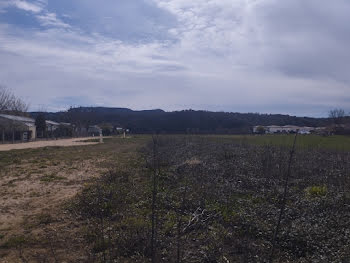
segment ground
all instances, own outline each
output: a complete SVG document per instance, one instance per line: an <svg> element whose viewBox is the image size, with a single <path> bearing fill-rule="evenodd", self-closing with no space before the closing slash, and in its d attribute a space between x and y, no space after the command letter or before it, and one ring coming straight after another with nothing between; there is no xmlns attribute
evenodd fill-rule
<svg viewBox="0 0 350 263"><path fill-rule="evenodd" d="M93 141L87 142L84 140L89 140L92 138L90 137L88 138L73 138L69 139L49 140L35 141L26 143L6 144L0 145L0 151L18 150L21 149L29 149L47 147L59 146L63 147L72 146L77 146L81 145L94 144L98 143L97 141Z"/></svg>
<svg viewBox="0 0 350 263"><path fill-rule="evenodd" d="M142 159L143 150L152 137L149 136L134 136L130 138L107 138L102 145L95 142L78 142L71 140L64 140L60 146L0 151L0 262L90 262L91 248L85 237L93 220L80 215L76 209L70 207L76 203L76 195L93 199L96 188L96 180L111 170L116 170L118 175L124 174L119 171L128 171L129 177L123 181L113 181L113 191L126 191L125 195L131 194L130 198L122 201L121 205L126 205L121 225L114 226L122 232L143 229L144 224L149 224L147 176L146 160ZM268 223L274 225L282 182L278 160L281 149L266 147L270 145L290 146L294 136L278 135L276 136L177 136L175 141L164 148L166 152L163 156L174 162L169 169L163 190L175 196L179 193L170 187L176 186L177 181L172 181L173 172L180 175L188 170L193 174L193 195L188 203L203 199L202 193L197 186L201 185L210 189L217 189L215 200L227 201L225 191L231 192L233 205L229 210L219 202L208 200L206 211L214 214L221 219L220 224L210 225L207 230L213 244L223 242L216 234L219 230L224 232L223 236L230 242L223 252L231 251L233 246L237 251L248 251L253 257L255 252L262 256L268 249L255 250L270 245L271 233ZM297 160L294 166L295 173L291 189L291 198L297 200L297 206L291 204L286 214L292 217L290 228L292 236L286 236L285 250L279 250L282 256L285 251L295 258L300 254L291 254L290 244L297 248L306 246L297 238L303 234L312 235L308 242L318 251L324 250L326 255L329 251L320 245L314 237L327 232L323 226L336 222L333 235L323 239L333 245L335 238L342 236L336 256L343 250L344 257L348 256L345 245L349 246L349 238L340 226L345 224L342 219L347 217L350 212L343 205L350 200L346 195L347 191L342 186L350 184L347 174L350 143L349 137L341 137L299 136L298 146L304 150L298 150ZM173 212L169 212L164 219L164 231L172 233L174 220ZM197 232L186 233L189 240L199 240L207 234L198 236ZM134 213L141 213L146 221L137 221ZM188 253L197 249L196 244L192 242L188 248ZM241 235L246 236L246 231L253 233L241 242L238 242ZM330 212L331 217L326 217L323 212L325 205ZM169 235L164 235L164 242L171 242ZM21 146L38 146L39 144L21 144ZM120 183L126 184L126 188L117 188ZM217 183L213 185L212 176L216 176ZM303 213L301 218L293 217ZM231 258L237 258L237 254L233 254ZM310 227L309 222L317 223ZM225 228L221 229L221 224L225 224ZM171 204L171 200L163 200ZM169 137L171 142L175 137ZM285 159L289 156L286 151Z"/></svg>
<svg viewBox="0 0 350 263"><path fill-rule="evenodd" d="M35 149L16 150L0 153L0 240L1 244L0 253L1 262L20 262L19 258L30 259L34 262L42 262L39 257L48 258L48 262L54 262L54 257L62 257L69 262L74 262L80 255L84 254L84 247L74 233L82 227L71 221L71 216L65 209L66 202L76 195L84 185L90 182L92 178L98 177L109 169L110 165L118 165L114 162L123 155L135 152L138 145L133 142L125 142L129 139L117 138L103 144L97 144L93 142L77 142L77 140L63 140L21 144L22 147L49 145L56 145L55 147L47 147ZM66 245L73 247L67 254ZM2 149L16 145L1 145ZM70 144L75 146L69 147L58 147L57 145L67 146ZM50 243L55 239L55 247ZM29 250L28 244L33 244Z"/></svg>

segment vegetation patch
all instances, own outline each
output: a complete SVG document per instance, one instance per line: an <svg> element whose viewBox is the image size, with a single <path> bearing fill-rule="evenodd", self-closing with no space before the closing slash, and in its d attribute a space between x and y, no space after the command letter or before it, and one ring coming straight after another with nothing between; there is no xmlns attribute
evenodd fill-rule
<svg viewBox="0 0 350 263"><path fill-rule="evenodd" d="M135 136L131 139L111 138L103 144L45 150L40 149L18 151L15 156L23 160L15 169L11 159L15 153L4 153L0 173L4 181L3 187L7 187L8 173L19 167L24 170L28 164L33 171L41 165L48 165L47 170L54 169L47 175L37 173L44 182L61 182L64 172L86 176L88 180L84 178L53 184L39 184L43 189L37 190L36 176L32 178L34 185L28 185L28 190L24 196L18 195L19 189L6 189L3 200L28 201L28 196L36 197L30 205L37 205L16 228L8 231L1 241L7 243L7 238L22 229L28 233L49 233L48 229L57 229L67 233L45 244L49 247L47 254L52 255L50 243L53 247L58 262L73 262L81 260L85 262L151 262L153 256L161 262L269 262L271 247L283 199L283 192L290 153L289 135L268 136L210 136L178 135L174 136ZM291 164L291 176L288 185L284 212L276 240L274 262L341 262L350 257L349 216L350 198L346 198L350 184L349 173L350 154L342 149L323 147L331 140L341 140L341 137L301 137ZM47 195L60 193L58 188L69 189L76 187L65 187L68 182L83 188L80 193L66 204L65 208L72 213L60 213L60 220L55 220L53 211L39 209L40 198L45 202ZM17 242L10 239L7 247L25 244L25 248L34 250L45 243L26 239ZM74 250L80 255L68 260L66 256ZM62 246L57 242L69 240L73 236L79 242L71 241ZM6 213L12 213L14 206L8 205ZM13 185L18 188L22 185L18 182ZM75 246L81 246L83 250L78 250ZM63 252L63 246L70 248ZM89 177L90 173L99 176Z"/></svg>
<svg viewBox="0 0 350 263"><path fill-rule="evenodd" d="M167 136L153 137L147 146L138 155L143 158L134 157L127 159L117 157L119 166L116 170L103 176L85 188L75 209L87 223L87 241L92 247L92 253L100 260L106 259L124 262L146 262L151 260L154 255L170 262L220 262L224 259L228 262L255 262L257 258L263 262L268 261L281 205L290 153L290 144L282 141L293 137L281 136L274 137L256 136L258 141L252 136L242 140L237 136ZM350 212L339 207L350 201L337 194L347 188L339 185L350 186L350 180L343 176L347 170L348 156L347 152L321 149L317 145L318 136L297 148L291 167L293 175L287 189L287 198L275 247L275 262L284 262L319 261L325 258L330 262L335 262L348 252L350 245L338 248L335 242L340 238L348 241L345 231L338 225L347 224L344 220ZM305 202L305 195L310 198L322 197L323 202ZM261 142L267 138L274 138L274 144ZM114 165L106 161L105 166ZM327 229L323 228L326 223Z"/></svg>
<svg viewBox="0 0 350 263"><path fill-rule="evenodd" d="M45 175L41 177L40 180L42 182L51 182L64 180L68 179L66 177L54 175Z"/></svg>
<svg viewBox="0 0 350 263"><path fill-rule="evenodd" d="M327 195L327 187L325 186L310 186L312 187L307 187L305 190L307 196L310 197L323 197Z"/></svg>

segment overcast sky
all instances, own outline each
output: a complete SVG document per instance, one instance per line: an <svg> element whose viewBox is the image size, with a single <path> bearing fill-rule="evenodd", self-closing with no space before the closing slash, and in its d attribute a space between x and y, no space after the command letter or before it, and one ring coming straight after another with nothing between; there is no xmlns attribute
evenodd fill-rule
<svg viewBox="0 0 350 263"><path fill-rule="evenodd" d="M350 112L350 0L329 1L311 0L101 0L0 0L0 84L5 85L30 103L32 111L41 108L51 111L62 110L70 106L104 106L127 107L134 109L146 109L161 108L165 110L200 109L217 111L283 113L301 116L326 116L330 109L338 106Z"/></svg>

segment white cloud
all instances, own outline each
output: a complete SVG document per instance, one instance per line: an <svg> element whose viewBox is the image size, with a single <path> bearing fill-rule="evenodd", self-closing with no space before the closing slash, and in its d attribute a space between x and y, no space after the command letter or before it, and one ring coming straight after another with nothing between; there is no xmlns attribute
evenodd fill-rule
<svg viewBox="0 0 350 263"><path fill-rule="evenodd" d="M0 40L2 44L0 51L11 53L36 60L36 64L55 67L69 72L80 74L84 74L88 73L96 77L108 77L109 75L122 72L127 73L152 73L164 68L163 73L168 71L165 69L184 69L183 65L176 61L168 59L164 59L167 52L167 45L157 42L146 44L129 44L103 37L99 35L89 36L80 35L78 32L67 29L53 29L33 34L23 35L19 37L11 35L12 28L8 26L6 27L0 27Z"/></svg>
<svg viewBox="0 0 350 263"><path fill-rule="evenodd" d="M69 28L70 26L70 25L65 23L61 20L59 19L55 13L44 13L46 14L36 16L37 18L43 26L48 26L65 28Z"/></svg>
<svg viewBox="0 0 350 263"><path fill-rule="evenodd" d="M40 1L36 4L27 2L28 1L18 0L14 0L10 3L18 8L23 10L35 13L38 13L42 11L43 9Z"/></svg>
<svg viewBox="0 0 350 263"><path fill-rule="evenodd" d="M43 10L35 15L43 25L49 28L41 31L20 30L12 26L0 27L0 57L4 66L0 78L6 84L17 88L33 100L33 105L46 101L54 103L56 97L70 96L83 97L92 104L104 101L105 105L138 108L163 108L167 110L186 108L273 112L288 113L287 109L298 115L317 115L326 114L328 109L337 106L347 108L350 97L347 69L350 59L346 48L350 41L346 29L342 28L347 12L324 13L316 2L303 14L303 1L295 0L278 1L274 0L150 0L158 7L176 17L177 23L169 27L170 39L145 37L132 42L118 37L117 31L112 38L104 35L83 33L78 26L65 23L63 14L49 13ZM133 35L132 27L125 23L124 36ZM310 21L310 16L316 13L320 22ZM350 6L343 2L343 9ZM318 27L321 21L325 27ZM88 8L88 0L83 7ZM143 32L141 27L137 33Z"/></svg>

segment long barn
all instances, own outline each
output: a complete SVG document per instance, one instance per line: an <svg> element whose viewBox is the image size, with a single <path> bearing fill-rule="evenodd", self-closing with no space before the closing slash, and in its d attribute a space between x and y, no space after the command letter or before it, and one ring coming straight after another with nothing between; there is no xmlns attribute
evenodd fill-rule
<svg viewBox="0 0 350 263"><path fill-rule="evenodd" d="M35 120L31 118L19 116L15 116L6 114L0 114L0 129L1 139L2 143L8 142L23 141L28 141L36 139L36 131Z"/></svg>

